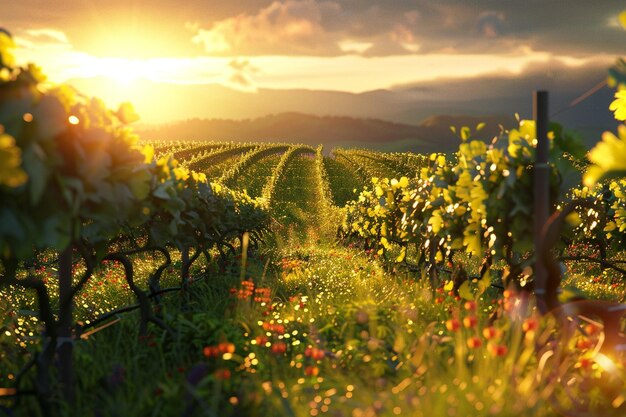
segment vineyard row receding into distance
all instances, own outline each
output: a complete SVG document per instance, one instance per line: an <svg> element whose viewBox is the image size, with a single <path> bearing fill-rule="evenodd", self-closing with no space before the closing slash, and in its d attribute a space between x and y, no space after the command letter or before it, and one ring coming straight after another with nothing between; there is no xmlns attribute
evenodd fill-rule
<svg viewBox="0 0 626 417"><path fill-rule="evenodd" d="M458 128L459 150L453 154L387 153L362 149L325 149L301 144L186 141L140 141L127 126L137 118L130 105L111 112L99 99L89 99L64 86L43 88L43 77L35 67L17 68L0 61L0 308L3 319L0 335L0 413L29 416L167 416L284 415L288 416L471 415L623 415L626 411L626 344L623 334L626 262L626 125L610 133L588 154L562 127L538 116L486 142L479 137L484 126ZM536 209L539 186L546 193L545 208L552 216L544 224ZM618 93L616 116L626 103Z"/></svg>

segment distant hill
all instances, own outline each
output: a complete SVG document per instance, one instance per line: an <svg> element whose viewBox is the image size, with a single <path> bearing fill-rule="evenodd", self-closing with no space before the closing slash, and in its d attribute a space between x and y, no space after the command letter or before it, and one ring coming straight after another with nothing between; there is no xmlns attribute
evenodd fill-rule
<svg viewBox="0 0 626 417"><path fill-rule="evenodd" d="M309 144L323 144L329 146L353 146L384 150L410 150L416 152L454 151L458 147L459 139L450 131L450 126L469 126L473 128L483 120L488 125L480 133L479 137L489 139L499 132L499 125L509 128L515 126L515 118L505 116L486 116L482 117L441 115L429 118L419 125L404 124L376 119L333 116L318 116L292 112L270 115L254 119L238 120L216 119L194 119L138 130L141 137L147 139L193 139L279 142L295 142Z"/></svg>
<svg viewBox="0 0 626 417"><path fill-rule="evenodd" d="M570 68L551 60L518 74L497 72L479 77L459 79L452 78L412 83L358 93L319 90L259 88L256 93L249 93L214 84L178 84L139 79L126 86L103 77L75 79L68 82L87 94L110 98L112 108L122 101L132 101L145 126L159 124L158 128L141 128L147 136L163 138L231 138L239 140L298 140L308 143L324 143L348 146L364 146L388 150L412 150L450 149L456 147L457 139L449 131L449 125L475 125L484 119L491 128L480 135L487 138L497 132L497 124L511 122L514 114L519 113L521 118L530 118L532 113L532 91L542 89L550 91L550 119L562 123L566 129L576 131L589 147L599 140L603 131L614 131L617 123L608 107L613 99L614 91L606 86L581 102L584 93L606 78L606 62ZM488 118L483 115L509 115Z"/></svg>

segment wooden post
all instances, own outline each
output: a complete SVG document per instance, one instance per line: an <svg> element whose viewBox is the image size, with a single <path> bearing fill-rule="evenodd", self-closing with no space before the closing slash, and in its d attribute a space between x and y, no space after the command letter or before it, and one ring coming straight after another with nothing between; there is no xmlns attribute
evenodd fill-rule
<svg viewBox="0 0 626 417"><path fill-rule="evenodd" d="M68 306L59 310L57 349L59 372L59 378L65 400L71 404L74 400L73 346L72 329L72 314L73 306L70 300L68 303L68 297L72 297L72 277L73 255L71 245L60 253L59 258L59 268L58 272L59 286L59 306Z"/></svg>
<svg viewBox="0 0 626 417"><path fill-rule="evenodd" d="M540 246L542 229L549 217L549 174L550 174L548 162L549 148L549 144L547 135L549 122L548 117L548 91L535 91L533 95L533 115L536 125L537 142L536 151L536 156L534 168L534 242L535 250L534 283L535 292L539 309L544 313L547 309L545 299L548 275L546 268L541 258L542 254L538 253Z"/></svg>

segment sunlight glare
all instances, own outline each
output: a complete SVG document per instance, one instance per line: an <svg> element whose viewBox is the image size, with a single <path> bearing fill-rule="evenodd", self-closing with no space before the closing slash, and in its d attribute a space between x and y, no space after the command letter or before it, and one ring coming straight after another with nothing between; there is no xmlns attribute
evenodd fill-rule
<svg viewBox="0 0 626 417"><path fill-rule="evenodd" d="M608 372L612 373L617 371L617 367L612 359L605 355L606 354L599 353L595 355L594 359L597 364L603 369Z"/></svg>
<svg viewBox="0 0 626 417"><path fill-rule="evenodd" d="M83 69L91 75L83 74L83 76L103 76L114 80L123 85L129 85L140 78L148 78L150 73L150 65L142 60L136 60L125 58L101 58L94 61L95 66L90 69L88 65Z"/></svg>

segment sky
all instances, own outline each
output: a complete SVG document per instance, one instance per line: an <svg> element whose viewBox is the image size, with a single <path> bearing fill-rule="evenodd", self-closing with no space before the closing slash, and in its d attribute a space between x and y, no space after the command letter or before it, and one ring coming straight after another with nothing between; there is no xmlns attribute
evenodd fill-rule
<svg viewBox="0 0 626 417"><path fill-rule="evenodd" d="M19 48L16 52L19 62L37 62L53 82L77 81L87 94L98 92L110 106L125 98L137 102L139 112L147 122L163 120L163 112L156 109L167 97L153 97L148 85L171 86L217 85L248 94L256 94L263 89L332 91L355 94L451 80L472 82L498 74L521 78L539 68L577 71L609 65L626 50L626 34L616 18L626 5L618 0L285 0L280 1L252 0L223 1L211 0L166 1L162 0L0 0L0 25L13 35Z"/></svg>

